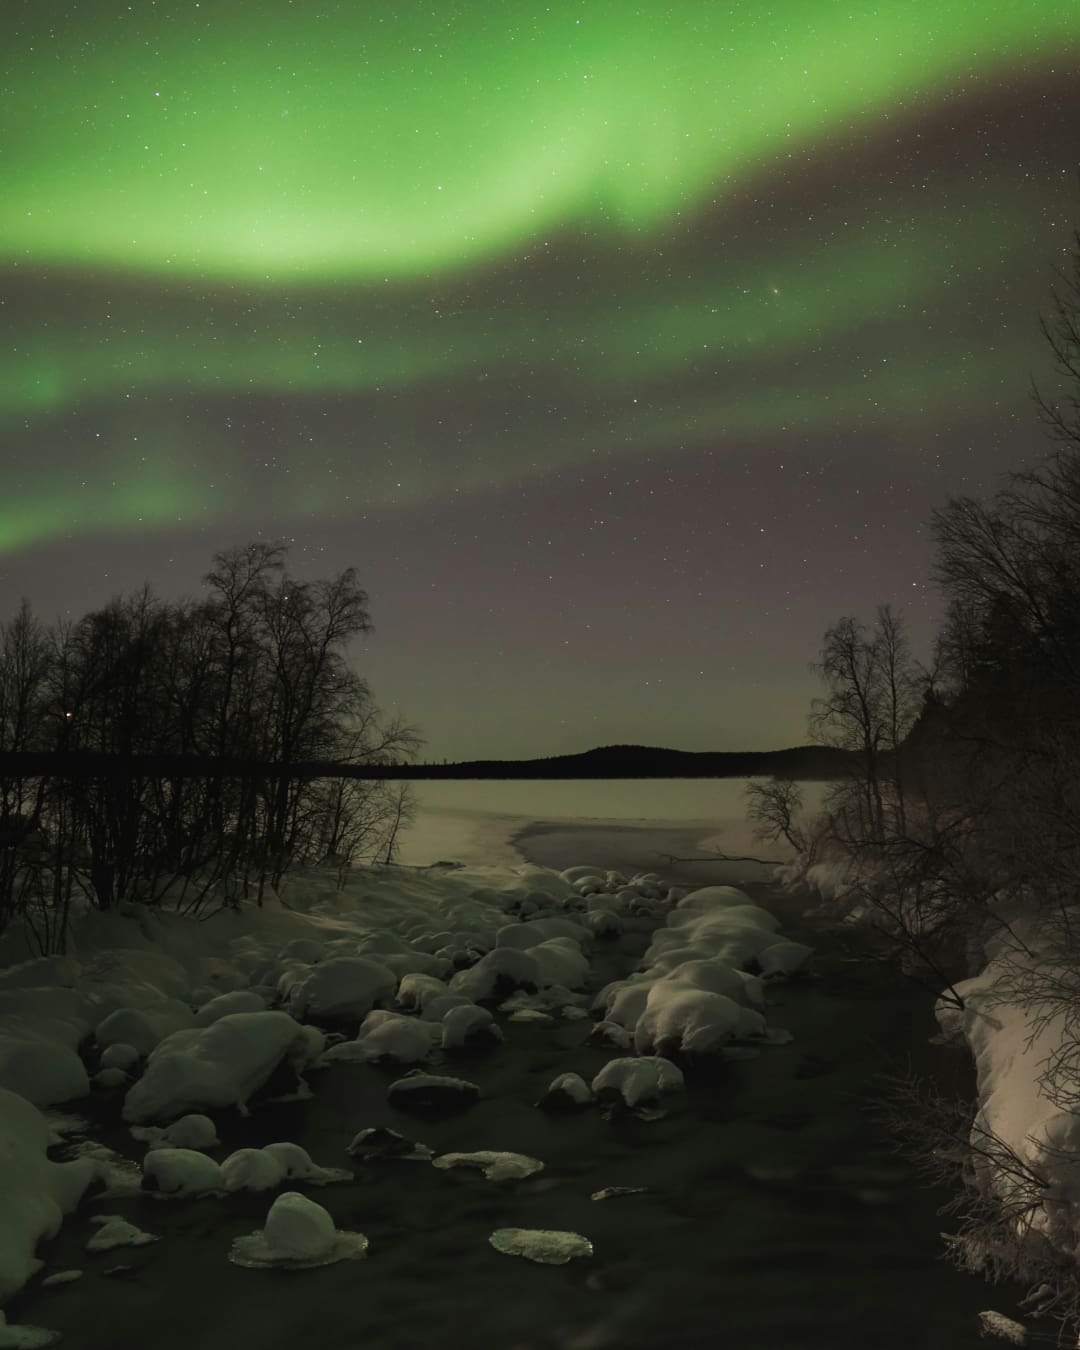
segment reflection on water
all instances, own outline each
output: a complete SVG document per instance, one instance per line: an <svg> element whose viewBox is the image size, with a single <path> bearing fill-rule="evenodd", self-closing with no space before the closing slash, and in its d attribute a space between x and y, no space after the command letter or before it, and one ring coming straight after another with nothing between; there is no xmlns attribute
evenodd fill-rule
<svg viewBox="0 0 1080 1350"><path fill-rule="evenodd" d="M557 820L581 823L600 821L656 826L701 825L703 838L728 852L760 852L745 823L744 790L748 779L725 779L437 781L413 784L420 805L416 821L401 841L400 862L422 864L446 858L470 864L519 862L506 841L527 822ZM802 784L807 807L816 809L826 785L817 781Z"/></svg>

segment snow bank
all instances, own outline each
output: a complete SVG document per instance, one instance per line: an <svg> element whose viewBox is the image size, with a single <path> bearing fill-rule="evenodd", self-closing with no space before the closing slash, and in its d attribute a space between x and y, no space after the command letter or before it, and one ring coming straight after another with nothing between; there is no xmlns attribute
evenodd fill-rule
<svg viewBox="0 0 1080 1350"><path fill-rule="evenodd" d="M60 1228L63 1215L73 1210L96 1175L95 1163L88 1157L60 1163L47 1159L51 1131L41 1111L19 1094L0 1088L0 1271L0 1304L6 1302L44 1263L33 1255L39 1240L53 1237Z"/></svg>

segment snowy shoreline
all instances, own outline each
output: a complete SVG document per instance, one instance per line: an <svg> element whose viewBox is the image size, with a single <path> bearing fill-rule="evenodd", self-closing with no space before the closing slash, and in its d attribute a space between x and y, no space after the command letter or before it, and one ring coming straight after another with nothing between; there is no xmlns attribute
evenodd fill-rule
<svg viewBox="0 0 1080 1350"><path fill-rule="evenodd" d="M586 1083L619 1057L633 1056L634 1050L593 1042L589 1018L577 1015L606 984L664 956L666 947L685 963L687 953L654 935L676 935L673 920L693 925L686 932L701 965L731 970L708 935L715 905L678 907L679 893L661 902L655 882L617 902L615 889L588 890L518 858L513 867L382 869L357 874L341 893L330 876L302 875L286 890L287 907L274 903L242 915L218 915L205 924L171 915L93 915L76 929L77 955L29 971L39 980L47 970L59 1004L67 1004L67 1070L85 1039L75 1034L75 966L88 967L98 982L128 982L116 997L133 995L131 981L158 988L141 1016L166 1017L186 993L203 1005L254 989L268 992L266 953L292 951L277 965L290 993L288 1006L304 1016L313 998L330 996L317 964L303 971L314 944L326 952L361 949L361 960L434 958L431 944L486 930L490 943L499 924L520 933L551 918L570 922L592 915L611 935L580 944L589 950L581 996L564 991L530 1006L517 1004L528 1020L497 1014L504 1041L479 1057L443 1050L447 1066L432 1070L477 1081L480 1096L461 1116L410 1123L386 1097L408 1066L334 1063L311 1078L314 1097L252 1107L249 1118L205 1100L222 1143L204 1170L216 1168L229 1153L289 1139L305 1148L318 1166L340 1168L356 1130L371 1126L398 1128L441 1154L495 1148L542 1160L546 1169L537 1177L495 1185L476 1175L402 1163L393 1174L364 1166L357 1178L364 1186L331 1185L316 1196L344 1235L359 1231L371 1240L370 1262L380 1262L378 1303L393 1299L393 1271L407 1286L422 1268L435 1269L452 1254L453 1278L430 1295L450 1312L462 1281L497 1281L523 1307L542 1295L533 1275L511 1272L486 1241L491 1229L530 1227L584 1233L597 1254L584 1263L597 1271L598 1289L613 1292L651 1232L683 1255L639 1271L640 1294L625 1292L612 1304L568 1272L566 1314L577 1328L606 1326L608 1339L597 1329L596 1345L658 1345L658 1319L682 1278L700 1259L698 1228L736 1207L744 1231L760 1228L759 1208L808 1194L850 1195L859 1221L879 1204L853 1162L888 1187L889 1169L861 1134L838 1147L837 1140L858 1123L829 1121L826 1098L809 1113L801 1109L823 1072L823 1090L847 1074L855 1087L863 1080L857 1063L823 1069L797 1040L793 1045L724 1041L741 1053L716 1071L697 1070L681 1092L657 1102L664 1115L608 1120L590 1106L569 1117L551 1117L535 1107L548 1084L562 1072L577 1074ZM85 1266L96 1277L49 1289L23 1265L30 1282L8 1305L22 1321L64 1330L72 1342L120 1350L128 1343L101 1334L86 1338L99 1301L133 1323L130 1344L143 1342L155 1316L153 1291L172 1286L181 1269L224 1299L248 1298L224 1257L230 1242L262 1227L270 1197L266 1193L156 1203L151 1196L118 1196L104 1207L138 1227L160 1235L162 1241L118 1253L119 1264L133 1269L132 1281L101 1280L102 1269L118 1262L82 1255L89 1230L85 1204L42 1251L51 1271ZM687 856L709 836L696 828L525 821L512 838L521 855L565 848L587 874L595 849L620 858L651 857L657 849ZM833 1039L835 1013L813 984L791 984L769 998L768 1023L801 1037L805 1023L811 1047ZM106 1138L137 1165L143 1150L132 1145L120 1115L127 1086L96 1091L96 1137ZM784 945L772 923L742 931L741 946L729 948L733 966L748 952ZM142 1092L151 1114L179 1114L168 1074ZM713 1138L709 1122L737 1088L743 1118L731 1118L722 1139ZM545 957L573 986L584 968L559 944ZM724 863L679 864L699 887L718 884L714 870ZM227 1344L224 1332L217 1342L180 1316L186 1331L176 1343ZM589 1198L606 1187L646 1187L646 1193L599 1202ZM33 991L0 970L0 1001ZM802 905L762 886L752 888L757 899L775 898L794 918ZM720 1193L709 1175L715 1174L719 1146L730 1159ZM455 1343L506 1344L511 1328ZM332 1276L332 1265L302 1279L365 1279L364 1270ZM286 1012L257 1013L285 1040ZM392 1041L408 1021L415 1032L424 1014L386 1023ZM265 1314L289 1323L292 1308L273 1299ZM614 999L615 1016L626 1016L633 989ZM865 1242L865 1218L850 1233L853 1251ZM633 1340L635 1317L651 1325L648 1338ZM193 1247L192 1223L214 1237ZM811 1297L789 1273L790 1297ZM39 1233L55 1231L55 1218L39 1218ZM387 936L404 934L412 958ZM540 949L511 947L515 961ZM897 1018L882 1021L882 1035L893 1034ZM483 961L462 969L475 982ZM300 1058L312 1049L295 1042L290 1053ZM849 1163L849 1173L833 1168L838 1155ZM630 1012L630 1036L644 1009ZM654 971L653 981L671 972L670 964ZM655 910L635 918L627 906ZM552 902L532 911L545 890ZM431 941L423 941L418 926L426 924ZM742 1064L743 1051L760 1055Z"/></svg>

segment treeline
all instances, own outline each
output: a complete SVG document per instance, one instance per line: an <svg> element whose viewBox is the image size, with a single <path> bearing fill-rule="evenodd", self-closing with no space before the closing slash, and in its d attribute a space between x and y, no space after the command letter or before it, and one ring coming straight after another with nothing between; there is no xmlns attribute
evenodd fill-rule
<svg viewBox="0 0 1080 1350"><path fill-rule="evenodd" d="M366 779L321 779L283 769L306 760L375 765L412 756L421 742L412 727L380 716L368 684L348 665L347 645L372 629L366 596L351 568L328 580L302 581L288 574L284 546L261 542L216 554L199 599L165 602L146 587L76 621L44 625L25 603L0 630L0 902L0 928L21 915L44 951L60 947L73 901L80 896L104 910L126 900L154 904L167 899L188 910L230 904L278 883L294 863L334 859L342 868L358 858L392 857L398 832L413 810L407 786ZM257 767L247 774L229 771L239 763Z"/></svg>
<svg viewBox="0 0 1080 1350"><path fill-rule="evenodd" d="M484 760L413 764L387 756L355 762L323 760L288 763L159 752L129 756L122 765L115 754L82 750L0 751L0 775L61 773L67 776L94 777L135 766L145 773L193 777L212 775L243 777L358 778L389 780L591 780L679 778L737 778L768 775L787 775L799 780L832 780L848 774L852 753L828 746L806 746L767 752L685 752L652 747L614 746L577 754L526 760Z"/></svg>
<svg viewBox="0 0 1080 1350"><path fill-rule="evenodd" d="M798 853L805 874L846 910L863 912L894 940L907 970L961 1009L965 1003L955 984L986 964L986 942L995 939L996 989L979 1011L991 1017L995 1001L1026 1010L1033 1033L1055 1022L1060 1042L1039 1067L1041 1093L1064 1113L1080 1112L1080 384L1080 240L1077 234L1071 265L1044 328L1064 392L1034 398L1056 444L1037 468L1011 475L992 499L953 498L933 515L937 578L948 606L930 663L914 660L901 615L883 605L869 622L845 616L826 631L818 665L824 688L809 717L815 740L851 751L850 773L828 790L824 814L813 822L802 817L798 784L781 778L749 788L750 814L764 838L786 837ZM976 1120L974 1102L961 1107L903 1081L892 1099L891 1117L928 1172L956 1180L961 1225L949 1244L961 1267L1025 1281L1074 1337L1080 1328L1080 1272L1034 1228L1048 1182Z"/></svg>
<svg viewBox="0 0 1080 1350"><path fill-rule="evenodd" d="M618 745L597 748L586 752L524 760L478 760L431 765L423 764L402 766L399 771L402 777L460 779L580 780L683 778L735 778L759 775L784 775L803 780L827 780L843 776L848 770L849 751L833 747L816 745L764 752L692 752L633 745Z"/></svg>

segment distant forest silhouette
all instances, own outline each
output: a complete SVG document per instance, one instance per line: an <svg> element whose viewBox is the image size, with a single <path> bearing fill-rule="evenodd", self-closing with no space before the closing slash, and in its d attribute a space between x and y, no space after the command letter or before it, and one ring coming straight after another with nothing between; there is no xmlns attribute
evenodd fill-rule
<svg viewBox="0 0 1080 1350"><path fill-rule="evenodd" d="M614 745L574 754L513 760L494 759L411 763L391 759L379 762L342 762L326 760L290 762L168 753L131 754L85 751L0 752L0 775L28 775L49 774L79 778L131 774L189 777L410 780L583 780L774 777L828 781L848 775L855 758L853 751L813 745L761 752L692 752L636 745Z"/></svg>

